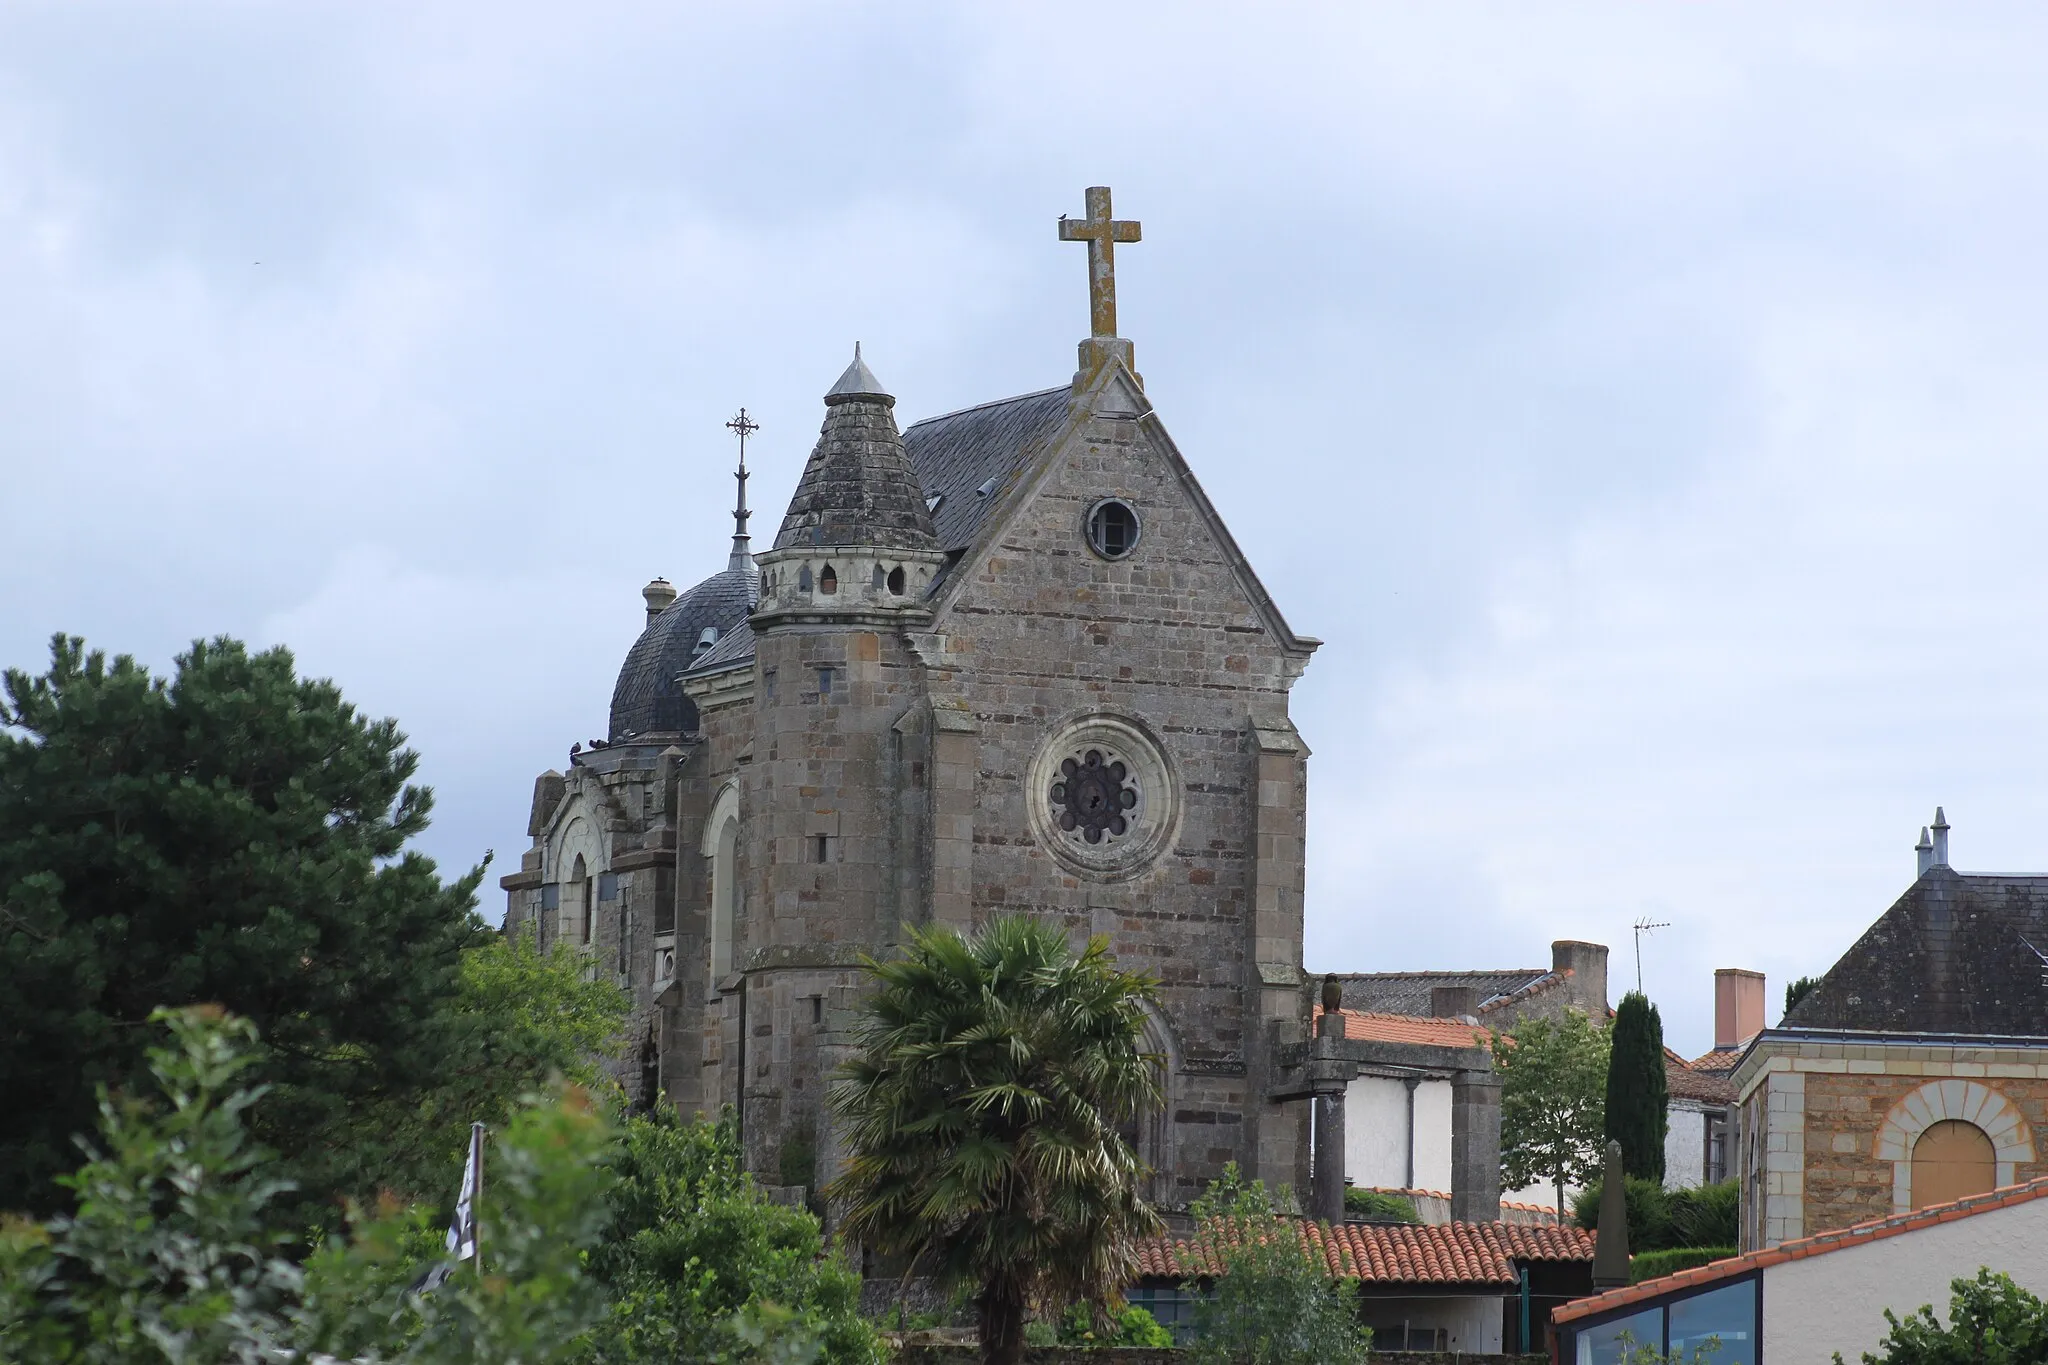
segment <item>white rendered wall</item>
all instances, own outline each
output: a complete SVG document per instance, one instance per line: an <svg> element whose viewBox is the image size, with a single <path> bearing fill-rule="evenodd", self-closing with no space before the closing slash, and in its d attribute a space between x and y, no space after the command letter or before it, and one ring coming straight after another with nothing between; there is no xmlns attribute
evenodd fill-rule
<svg viewBox="0 0 2048 1365"><path fill-rule="evenodd" d="M2048 1199L2037 1200L1926 1227L1866 1244L1771 1266L1763 1274L1763 1357L1773 1365L1822 1364L1838 1353L1846 1361L1874 1349L1888 1330L1882 1312L1887 1307L1903 1317L1929 1303L1947 1324L1951 1280L1974 1277L1980 1266L2007 1273L2022 1287L2038 1295L2048 1294Z"/></svg>
<svg viewBox="0 0 2048 1365"><path fill-rule="evenodd" d="M1357 1187L1407 1188L1408 1133L1407 1086L1403 1080L1368 1076L1353 1079L1346 1089L1345 1128L1345 1177ZM1425 1080L1415 1088L1415 1188L1449 1192L1451 1176L1451 1082Z"/></svg>
<svg viewBox="0 0 2048 1365"><path fill-rule="evenodd" d="M1696 1101L1674 1100L1669 1103L1667 1110L1667 1131L1664 1144L1665 1166L1664 1189L1671 1190L1703 1185L1705 1176L1707 1112Z"/></svg>
<svg viewBox="0 0 2048 1365"><path fill-rule="evenodd" d="M1448 1296L1405 1299L1367 1299L1362 1315L1367 1322L1396 1326L1405 1322L1416 1330L1445 1329L1449 1334L1448 1351L1467 1354L1491 1354L1501 1352L1504 1315L1503 1300L1501 1296Z"/></svg>

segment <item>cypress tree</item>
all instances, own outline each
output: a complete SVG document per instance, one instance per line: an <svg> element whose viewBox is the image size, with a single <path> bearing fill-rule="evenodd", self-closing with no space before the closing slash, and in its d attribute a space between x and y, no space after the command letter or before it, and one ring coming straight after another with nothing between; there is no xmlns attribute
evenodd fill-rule
<svg viewBox="0 0 2048 1365"><path fill-rule="evenodd" d="M1664 1144L1668 1123L1668 1097L1661 1020L1656 1007L1640 992L1630 992L1620 1003L1614 1020L1606 1090L1605 1129L1608 1137L1620 1143L1626 1175L1662 1182L1665 1172Z"/></svg>

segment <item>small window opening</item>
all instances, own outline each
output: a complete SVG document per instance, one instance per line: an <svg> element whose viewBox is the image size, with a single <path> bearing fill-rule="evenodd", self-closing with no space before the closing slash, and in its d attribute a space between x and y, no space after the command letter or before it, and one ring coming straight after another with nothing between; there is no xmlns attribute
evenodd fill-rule
<svg viewBox="0 0 2048 1365"><path fill-rule="evenodd" d="M582 882L581 907L581 942L588 946L593 940L594 881L586 877Z"/></svg>
<svg viewBox="0 0 2048 1365"><path fill-rule="evenodd" d="M830 836L823 834L814 836L813 862L821 864L828 862L830 848Z"/></svg>
<svg viewBox="0 0 2048 1365"><path fill-rule="evenodd" d="M813 584L813 579L810 567L806 564L801 566L798 575L798 587L800 591L808 592L812 590Z"/></svg>
<svg viewBox="0 0 2048 1365"><path fill-rule="evenodd" d="M698 639L693 649L693 655L701 655L710 650L719 638L718 628L714 626L707 626L701 631Z"/></svg>
<svg viewBox="0 0 2048 1365"><path fill-rule="evenodd" d="M834 669L827 667L818 669L819 686L818 690L821 697L828 697L832 691L834 680Z"/></svg>
<svg viewBox="0 0 2048 1365"><path fill-rule="evenodd" d="M823 1002L822 997L815 996L810 998L811 1012L811 1022L815 1025L822 1023L823 1011Z"/></svg>
<svg viewBox="0 0 2048 1365"><path fill-rule="evenodd" d="M925 500L928 512L935 512L944 500L944 495L940 493L932 493L927 495Z"/></svg>
<svg viewBox="0 0 2048 1365"><path fill-rule="evenodd" d="M900 565L891 569L887 577L887 587L889 592L900 597L905 591L906 581L904 571Z"/></svg>
<svg viewBox="0 0 2048 1365"><path fill-rule="evenodd" d="M1092 548L1105 558L1116 559L1127 556L1137 546L1140 530L1137 514L1129 504L1117 499L1109 499L1100 503L1091 511L1087 526L1087 538Z"/></svg>
<svg viewBox="0 0 2048 1365"><path fill-rule="evenodd" d="M885 582L885 574L881 564L876 564L873 569L872 576L872 587L877 590L883 589Z"/></svg>
<svg viewBox="0 0 2048 1365"><path fill-rule="evenodd" d="M820 595L833 595L837 593L838 579L836 573L832 565L826 564L818 577L818 591Z"/></svg>
<svg viewBox="0 0 2048 1365"><path fill-rule="evenodd" d="M771 701L775 699L776 693L777 671L773 669L764 670L763 679L766 698Z"/></svg>

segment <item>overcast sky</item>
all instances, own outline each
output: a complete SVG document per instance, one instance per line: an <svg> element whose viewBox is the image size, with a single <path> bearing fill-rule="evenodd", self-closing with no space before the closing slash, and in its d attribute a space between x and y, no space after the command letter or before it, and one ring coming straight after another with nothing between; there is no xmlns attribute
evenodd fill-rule
<svg viewBox="0 0 2048 1365"><path fill-rule="evenodd" d="M1293 697L1312 760L1307 965L1322 971L1538 965L1557 936L1612 944L1616 982L1633 976L1630 923L1651 916L1641 972L1682 1052L1710 1044L1712 967L1763 969L1774 1005L1788 976L1822 971L1911 882L1917 830L1945 803L1962 870L2048 871L2048 322L2046 12L2037 6L1031 5L132 5L0 0L0 661L39 669L58 629L163 666L195 635L283 642L372 713L399 716L439 797L428 849L453 872L491 849L516 868L533 776L603 729L612 682L656 573L684 585L723 566L733 449L721 423L744 403L760 420L753 489L771 531L855 339L910 419L1065 381L1088 319L1081 253L1052 224L1105 182L1145 240L1119 253L1120 319L1159 411L1294 627L1327 640Z"/></svg>

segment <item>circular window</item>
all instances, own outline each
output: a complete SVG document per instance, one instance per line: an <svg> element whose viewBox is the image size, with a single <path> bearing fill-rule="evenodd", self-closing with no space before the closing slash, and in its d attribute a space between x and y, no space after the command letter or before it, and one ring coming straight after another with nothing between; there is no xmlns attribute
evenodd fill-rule
<svg viewBox="0 0 2048 1365"><path fill-rule="evenodd" d="M1141 530L1138 515L1130 504L1120 499L1104 499L1089 510L1086 525L1086 536L1091 549L1106 559L1121 559L1131 554L1139 541Z"/></svg>
<svg viewBox="0 0 2048 1365"><path fill-rule="evenodd" d="M1031 766L1026 793L1033 826L1042 844L1061 862L1075 871L1112 878L1134 875L1149 866L1170 845L1178 819L1179 800L1166 755L1151 735L1134 721L1112 715L1091 715L1066 723L1042 744Z"/></svg>

